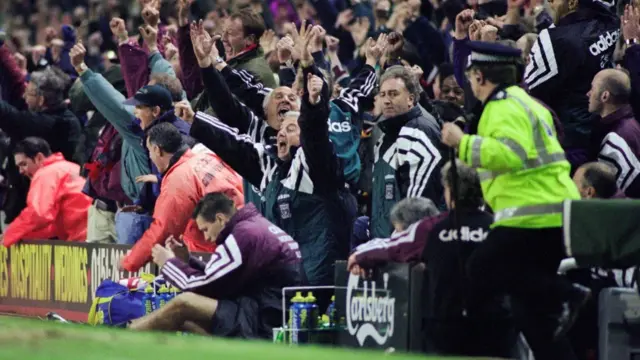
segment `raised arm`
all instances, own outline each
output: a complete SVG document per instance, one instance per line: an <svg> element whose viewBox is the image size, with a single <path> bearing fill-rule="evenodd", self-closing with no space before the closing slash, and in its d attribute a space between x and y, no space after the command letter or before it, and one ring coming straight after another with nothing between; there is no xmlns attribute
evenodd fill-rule
<svg viewBox="0 0 640 360"><path fill-rule="evenodd" d="M74 46L70 53L72 62L79 74L86 94L99 112L110 122L122 137L123 141L127 141L132 147L141 151L146 151L143 146L140 140L140 136L134 132L132 128L135 118L132 107L127 107L122 103L127 99L109 83L102 75L98 74L87 68L83 61L86 51L83 45L79 43Z"/></svg>
<svg viewBox="0 0 640 360"><path fill-rule="evenodd" d="M220 120L227 125L238 129L240 133L244 134L248 133L255 119L251 111L236 98L231 91L224 78L217 69L214 68L212 57L219 57L214 42L215 42L203 28L201 23L197 24L191 24L191 36L195 54L199 64L205 87L211 107Z"/></svg>
<svg viewBox="0 0 640 360"><path fill-rule="evenodd" d="M307 164L309 175L317 192L331 192L344 186L344 181L339 163L332 144L329 140L329 133L327 123L329 115L329 91L328 86L315 66L303 67L303 76L307 79L301 108L301 114L298 121L300 129L301 144L304 154L295 156L304 156L303 164Z"/></svg>
<svg viewBox="0 0 640 360"><path fill-rule="evenodd" d="M264 153L264 147L260 144L255 144L248 135L239 134L237 129L228 126L214 117L202 112L193 113L188 102L184 101L176 104L176 115L188 122L192 123L190 135L195 139L211 150L240 175L256 187L260 187L263 176L262 156Z"/></svg>
<svg viewBox="0 0 640 360"><path fill-rule="evenodd" d="M26 108L26 105L22 97L26 88L25 77L22 73L15 59L6 45L0 45L0 78L2 82L2 91L0 95L0 99L5 100L10 104L19 108Z"/></svg>

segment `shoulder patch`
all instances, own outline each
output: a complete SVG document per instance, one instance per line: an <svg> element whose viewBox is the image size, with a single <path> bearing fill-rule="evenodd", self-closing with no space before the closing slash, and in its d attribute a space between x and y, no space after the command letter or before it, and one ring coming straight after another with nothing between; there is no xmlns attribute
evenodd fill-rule
<svg viewBox="0 0 640 360"><path fill-rule="evenodd" d="M501 90L497 92L494 97L494 100L502 100L506 98L507 98L507 93L503 90Z"/></svg>

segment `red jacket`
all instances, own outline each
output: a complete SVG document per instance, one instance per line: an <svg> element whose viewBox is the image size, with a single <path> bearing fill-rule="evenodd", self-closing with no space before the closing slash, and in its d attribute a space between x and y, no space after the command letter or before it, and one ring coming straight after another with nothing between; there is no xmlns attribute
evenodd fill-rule
<svg viewBox="0 0 640 360"><path fill-rule="evenodd" d="M67 241L85 241L87 229L88 210L93 200L82 192L86 180L79 175L80 171L79 165L65 160L61 153L55 153L45 159L42 167L36 171L33 177L27 197L27 206L13 222L8 227L4 236L4 245L7 247L24 239L46 239L55 238Z"/></svg>
<svg viewBox="0 0 640 360"><path fill-rule="evenodd" d="M215 249L215 244L206 242L203 235L198 229L191 217L196 205L205 194L212 192L223 192L233 199L238 208L242 207L244 201L241 177L227 165L216 155L209 151L197 153L188 150L173 164L163 176L160 194L156 201L152 224L123 260L123 268L134 273L151 260L151 250L155 244L163 244L170 235L177 238L183 234L185 243L190 251L211 252Z"/></svg>

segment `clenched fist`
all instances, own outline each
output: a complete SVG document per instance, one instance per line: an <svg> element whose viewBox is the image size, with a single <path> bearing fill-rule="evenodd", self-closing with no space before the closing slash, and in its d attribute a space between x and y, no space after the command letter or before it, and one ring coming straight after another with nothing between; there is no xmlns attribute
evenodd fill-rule
<svg viewBox="0 0 640 360"><path fill-rule="evenodd" d="M186 99L175 104L174 109L175 115L179 118L190 124L193 123L194 118L195 114L190 104Z"/></svg>
<svg viewBox="0 0 640 360"><path fill-rule="evenodd" d="M74 45L69 54L71 63L74 67L80 74L80 69L84 63L84 59L86 54L86 50L82 43L81 44L80 42L75 45Z"/></svg>
<svg viewBox="0 0 640 360"><path fill-rule="evenodd" d="M128 35L125 24L124 20L120 18L116 17L117 18L112 18L109 24L110 26L111 31L118 39L120 43L124 42L128 40Z"/></svg>
<svg viewBox="0 0 640 360"><path fill-rule="evenodd" d="M143 9L142 13L142 17L145 23L150 26L155 27L157 27L159 22L160 16L159 10L152 6L147 6Z"/></svg>
<svg viewBox="0 0 640 360"><path fill-rule="evenodd" d="M442 142L446 145L453 148L457 148L459 145L462 138L464 134L458 125L448 122L443 124L442 131Z"/></svg>
<svg viewBox="0 0 640 360"><path fill-rule="evenodd" d="M320 103L321 94L324 82L322 78L312 74L309 74L307 80L307 86L309 94L309 99L310 103L314 105Z"/></svg>

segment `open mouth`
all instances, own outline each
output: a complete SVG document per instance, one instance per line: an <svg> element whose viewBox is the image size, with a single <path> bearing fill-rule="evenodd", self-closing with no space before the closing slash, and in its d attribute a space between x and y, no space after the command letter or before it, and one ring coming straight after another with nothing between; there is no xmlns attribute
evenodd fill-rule
<svg viewBox="0 0 640 360"><path fill-rule="evenodd" d="M277 110L278 116L282 119L283 119L286 113L290 111L291 111L291 106L288 104L281 104L283 105L279 105Z"/></svg>
<svg viewBox="0 0 640 360"><path fill-rule="evenodd" d="M286 152L287 145L286 141L282 140L278 140L277 144L277 148L279 153L283 153Z"/></svg>

